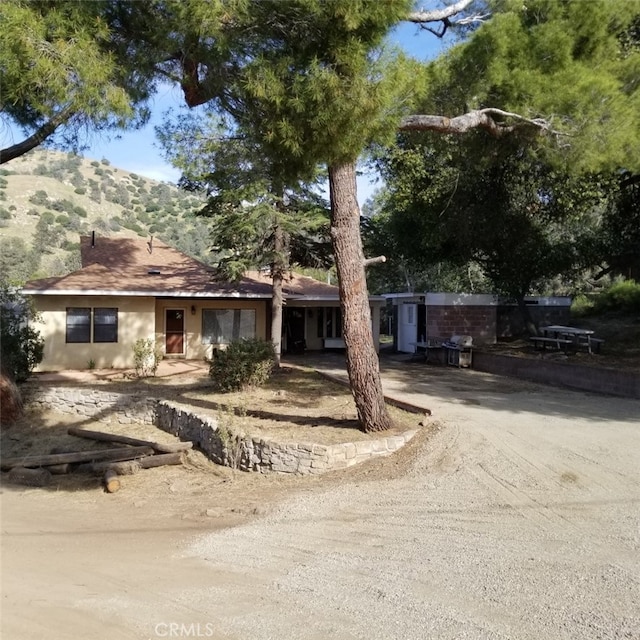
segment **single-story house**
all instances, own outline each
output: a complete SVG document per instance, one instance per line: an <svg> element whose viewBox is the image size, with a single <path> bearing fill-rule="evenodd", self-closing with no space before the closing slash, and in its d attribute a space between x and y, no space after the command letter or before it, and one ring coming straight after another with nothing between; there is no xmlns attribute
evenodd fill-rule
<svg viewBox="0 0 640 640"><path fill-rule="evenodd" d="M134 365L133 346L138 339L154 339L164 357L198 360L212 357L213 351L241 338L270 338L272 283L267 273L249 272L238 283L222 282L215 280L215 270L154 238L98 237L94 234L81 237L81 268L67 275L31 281L24 286L23 293L31 297L41 317L36 327L45 339L44 357L38 371L87 368L90 362L99 368L129 368ZM284 282L283 351L318 350L343 347L341 313L337 287L294 273ZM378 345L380 309L385 303L383 297L371 297L373 339Z"/></svg>

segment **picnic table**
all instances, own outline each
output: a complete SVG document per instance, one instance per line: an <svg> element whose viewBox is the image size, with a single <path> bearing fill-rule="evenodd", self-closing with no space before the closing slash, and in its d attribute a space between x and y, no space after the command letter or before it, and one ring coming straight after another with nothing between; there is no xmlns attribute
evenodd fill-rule
<svg viewBox="0 0 640 640"><path fill-rule="evenodd" d="M571 347L577 348L584 347L588 350L588 353L599 352L600 346L603 340L594 337L594 330L586 329L561 325L548 325L540 328L542 335L532 337L531 340L537 348L540 346L544 349L547 345L566 350Z"/></svg>

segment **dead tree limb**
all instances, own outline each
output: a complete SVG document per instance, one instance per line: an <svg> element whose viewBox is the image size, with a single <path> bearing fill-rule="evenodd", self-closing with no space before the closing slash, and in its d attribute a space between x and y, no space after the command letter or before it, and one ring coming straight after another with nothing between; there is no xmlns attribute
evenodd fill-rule
<svg viewBox="0 0 640 640"><path fill-rule="evenodd" d="M450 118L445 116L431 115L414 115L406 116L401 122L399 127L400 131L432 131L450 134L462 134L475 129L480 128L485 130L495 137L500 137L512 133L519 128L521 129L525 127L540 131L559 135L559 132L553 130L549 122L539 118L528 118L518 114L494 108L487 108L478 110L473 110L461 115Z"/></svg>

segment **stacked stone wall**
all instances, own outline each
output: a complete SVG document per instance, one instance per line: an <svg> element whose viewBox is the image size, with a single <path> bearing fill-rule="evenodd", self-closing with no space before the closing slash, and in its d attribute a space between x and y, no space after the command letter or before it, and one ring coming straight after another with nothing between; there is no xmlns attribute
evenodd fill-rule
<svg viewBox="0 0 640 640"><path fill-rule="evenodd" d="M316 474L348 467L374 457L388 455L398 450L415 435L416 431L370 440L342 444L324 445L313 443L283 443L233 432L220 423L216 417L197 415L190 407L138 394L133 395L74 387L34 387L27 390L26 401L30 406L45 410L86 416L103 423L136 424L151 424L183 440L190 441L216 463L246 471L265 473L272 472L303 475Z"/></svg>
<svg viewBox="0 0 640 640"><path fill-rule="evenodd" d="M155 416L155 406L159 400L140 394L127 394L74 387L47 387L43 386L31 387L26 386L25 391L25 403L36 408L91 417L99 422L108 423L132 424L133 423L154 424Z"/></svg>

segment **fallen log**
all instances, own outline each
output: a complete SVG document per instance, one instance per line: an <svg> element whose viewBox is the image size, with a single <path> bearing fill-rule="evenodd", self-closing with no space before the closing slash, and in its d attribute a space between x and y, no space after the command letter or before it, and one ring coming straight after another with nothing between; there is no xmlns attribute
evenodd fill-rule
<svg viewBox="0 0 640 640"><path fill-rule="evenodd" d="M51 473L45 469L40 468L36 469L26 468L17 466L11 469L6 477L10 483L37 487L41 487L49 485L51 478Z"/></svg>
<svg viewBox="0 0 640 640"><path fill-rule="evenodd" d="M15 467L25 467L30 468L61 464L108 460L117 461L128 460L154 454L153 448L148 446L139 446L137 447L127 447L66 453L43 455L25 456L14 458L6 458L0 462L0 468L3 470L8 470Z"/></svg>
<svg viewBox="0 0 640 640"><path fill-rule="evenodd" d="M68 474L71 469L71 465L68 463L63 463L65 464L48 465L45 467L51 474L56 475L61 475Z"/></svg>
<svg viewBox="0 0 640 640"><path fill-rule="evenodd" d="M178 465L182 463L182 454L179 452L149 456L131 461L123 461L119 462L107 461L83 464L78 467L77 471L82 472L93 473L99 475L109 470L115 471L119 475L135 475L140 469L145 469L168 465Z"/></svg>
<svg viewBox="0 0 640 640"><path fill-rule="evenodd" d="M120 481L116 472L112 470L107 470L104 475L103 482L105 489L107 493L113 493L117 492L120 488Z"/></svg>
<svg viewBox="0 0 640 640"><path fill-rule="evenodd" d="M193 446L193 442L159 443L117 434L113 434L74 427L70 427L67 431L69 435L100 441L118 443L136 446L149 446L159 453L172 453L191 449Z"/></svg>

